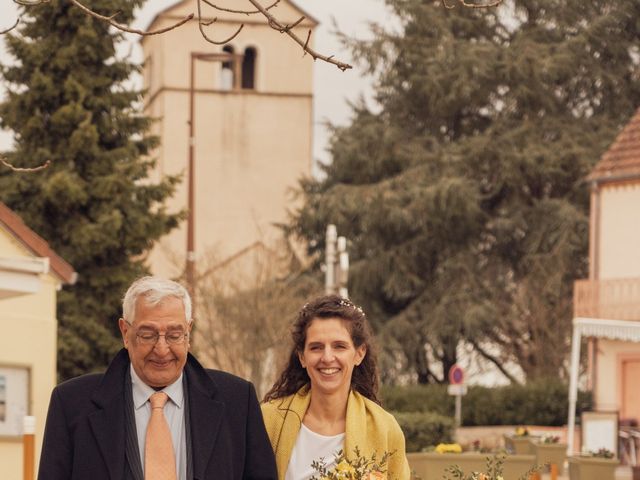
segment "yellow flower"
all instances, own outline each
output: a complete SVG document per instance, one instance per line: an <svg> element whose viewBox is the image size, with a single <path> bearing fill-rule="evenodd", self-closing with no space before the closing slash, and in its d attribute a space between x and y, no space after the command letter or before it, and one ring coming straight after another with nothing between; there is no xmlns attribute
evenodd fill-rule
<svg viewBox="0 0 640 480"><path fill-rule="evenodd" d="M339 478L349 478L357 472L354 467L346 460L342 460L335 468L335 472L338 474Z"/></svg>
<svg viewBox="0 0 640 480"><path fill-rule="evenodd" d="M363 478L363 480L385 480L386 478L384 474L378 471L374 471L366 474Z"/></svg>
<svg viewBox="0 0 640 480"><path fill-rule="evenodd" d="M456 443L451 444L447 444L441 443L441 444L436 445L435 452L440 453L461 453L462 449L460 445Z"/></svg>
<svg viewBox="0 0 640 480"><path fill-rule="evenodd" d="M528 429L525 427L518 427L515 432L516 436L525 436L529 435Z"/></svg>

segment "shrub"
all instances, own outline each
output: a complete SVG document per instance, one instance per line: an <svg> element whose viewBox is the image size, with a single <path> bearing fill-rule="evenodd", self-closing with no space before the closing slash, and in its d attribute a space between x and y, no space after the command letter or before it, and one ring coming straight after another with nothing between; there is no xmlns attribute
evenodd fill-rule
<svg viewBox="0 0 640 480"><path fill-rule="evenodd" d="M446 416L453 416L455 407L452 397L448 395L446 385L413 385L400 387L394 386L382 386L381 391L384 407L388 410L402 412L431 412Z"/></svg>
<svg viewBox="0 0 640 480"><path fill-rule="evenodd" d="M454 425L452 418L433 413L417 412L392 412L403 430L405 436L407 452L417 452L421 451L427 447L436 445L440 443L448 443L452 442Z"/></svg>
<svg viewBox="0 0 640 480"><path fill-rule="evenodd" d="M526 385L512 385L492 388L477 386L470 386L462 401L462 425L467 426L492 425L536 425L559 426L566 424L568 405L568 386L557 379L547 379L530 382ZM454 415L454 397L447 395L446 385L416 385L403 387L383 387L381 392L385 409L402 412L430 412L450 417ZM579 392L576 410L578 419L582 411L592 409L592 395L587 392Z"/></svg>

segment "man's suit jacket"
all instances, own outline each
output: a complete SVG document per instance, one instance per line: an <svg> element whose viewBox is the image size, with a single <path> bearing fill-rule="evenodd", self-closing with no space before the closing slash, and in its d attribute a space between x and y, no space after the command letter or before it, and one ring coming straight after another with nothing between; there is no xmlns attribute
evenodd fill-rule
<svg viewBox="0 0 640 480"><path fill-rule="evenodd" d="M133 477L125 456L126 436L125 403L125 376L130 366L128 353L124 348L116 356L105 373L85 375L60 384L53 390L48 413L38 476L38 480L125 480ZM248 382L225 372L204 369L190 353L184 371L187 378L188 419L191 436L191 450L194 480L234 480L245 479L276 480L277 476L274 458L253 386Z"/></svg>

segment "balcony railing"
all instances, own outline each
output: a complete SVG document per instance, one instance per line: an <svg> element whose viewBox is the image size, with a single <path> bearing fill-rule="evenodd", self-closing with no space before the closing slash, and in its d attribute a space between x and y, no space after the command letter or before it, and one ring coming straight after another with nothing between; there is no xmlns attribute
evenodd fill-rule
<svg viewBox="0 0 640 480"><path fill-rule="evenodd" d="M574 317L580 317L622 320L640 320L640 278L625 278L594 281L588 280L579 280L574 283Z"/></svg>

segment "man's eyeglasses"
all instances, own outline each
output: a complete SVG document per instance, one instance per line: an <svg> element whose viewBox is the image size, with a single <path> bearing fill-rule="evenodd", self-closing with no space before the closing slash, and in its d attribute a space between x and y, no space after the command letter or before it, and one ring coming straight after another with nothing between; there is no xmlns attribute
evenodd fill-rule
<svg viewBox="0 0 640 480"><path fill-rule="evenodd" d="M182 332L178 331L171 332L164 334L159 334L158 332L148 331L139 331L135 333L139 343L143 345L155 345L158 341L161 336L165 338L166 343L169 345L176 345L183 344L185 340L189 337L189 333Z"/></svg>

